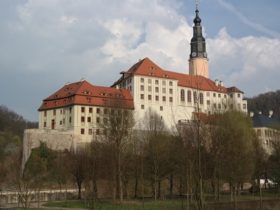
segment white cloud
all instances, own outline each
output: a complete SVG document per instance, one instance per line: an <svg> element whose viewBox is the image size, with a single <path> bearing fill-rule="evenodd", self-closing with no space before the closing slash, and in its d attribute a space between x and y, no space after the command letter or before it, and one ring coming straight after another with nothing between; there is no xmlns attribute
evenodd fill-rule
<svg viewBox="0 0 280 210"><path fill-rule="evenodd" d="M85 0L81 1L71 0L29 0L17 8L17 19L10 22L7 30L3 30L3 39L0 39L0 69L10 69L5 74L29 73L41 75L45 78L46 88L62 86L65 82L78 80L83 77L92 82L101 85L108 85L118 78L120 71L127 69L141 58L149 57L164 68L181 72L188 72L189 42L192 36L192 28L185 18L176 11L183 1L177 0L125 0L121 1L117 0ZM280 40L276 38L258 37L251 37L234 38L223 28L216 37L207 39L207 47L210 60L210 73L213 79L218 78L224 80L225 84L238 86L250 95L270 89L280 88L278 84L280 60ZM40 95L41 99L47 95ZM33 83L28 81L24 84Z"/></svg>

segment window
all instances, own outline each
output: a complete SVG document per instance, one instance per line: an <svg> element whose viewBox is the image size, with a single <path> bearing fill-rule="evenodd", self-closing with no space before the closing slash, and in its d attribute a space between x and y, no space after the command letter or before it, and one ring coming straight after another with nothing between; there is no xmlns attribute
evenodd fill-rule
<svg viewBox="0 0 280 210"><path fill-rule="evenodd" d="M151 84L152 82L152 80L150 79L148 79L148 84Z"/></svg>
<svg viewBox="0 0 280 210"><path fill-rule="evenodd" d="M144 91L144 85L141 85L140 88L141 91Z"/></svg>
<svg viewBox="0 0 280 210"><path fill-rule="evenodd" d="M216 93L213 93L213 97L216 97Z"/></svg>
<svg viewBox="0 0 280 210"><path fill-rule="evenodd" d="M93 110L90 106L89 111L90 114L91 112L92 114Z"/></svg>
<svg viewBox="0 0 280 210"><path fill-rule="evenodd" d="M48 126L47 125L46 121L45 123L44 121L44 127Z"/></svg>
<svg viewBox="0 0 280 210"><path fill-rule="evenodd" d="M98 129L96 129L96 135L100 135L100 130Z"/></svg>
<svg viewBox="0 0 280 210"><path fill-rule="evenodd" d="M85 107L81 107L81 112L84 113L85 111Z"/></svg>
<svg viewBox="0 0 280 210"><path fill-rule="evenodd" d="M240 93L238 93L238 98L240 98Z"/></svg>
<svg viewBox="0 0 280 210"><path fill-rule="evenodd" d="M181 88L180 97L182 102L186 101L185 100L185 91L182 89Z"/></svg>
<svg viewBox="0 0 280 210"><path fill-rule="evenodd" d="M90 123L91 121L91 117L87 117L87 122Z"/></svg>
<svg viewBox="0 0 280 210"><path fill-rule="evenodd" d="M150 86L148 86L148 91L151 92L152 91L152 87Z"/></svg>
<svg viewBox="0 0 280 210"><path fill-rule="evenodd" d="M233 98L233 94L231 92L230 97Z"/></svg>
<svg viewBox="0 0 280 210"><path fill-rule="evenodd" d="M199 96L200 104L204 104L204 97L203 93L200 93Z"/></svg>
<svg viewBox="0 0 280 210"><path fill-rule="evenodd" d="M207 100L207 105L210 105L210 100Z"/></svg>
<svg viewBox="0 0 280 210"><path fill-rule="evenodd" d="M166 88L162 88L162 93L165 94L166 92Z"/></svg>
<svg viewBox="0 0 280 210"><path fill-rule="evenodd" d="M194 103L197 103L197 92L193 92Z"/></svg>
<svg viewBox="0 0 280 210"><path fill-rule="evenodd" d="M96 119L96 123L100 123L100 118L98 116Z"/></svg>
<svg viewBox="0 0 280 210"><path fill-rule="evenodd" d="M169 81L169 86L172 86L173 84L173 82L171 81Z"/></svg>
<svg viewBox="0 0 280 210"><path fill-rule="evenodd" d="M158 93L159 91L159 87L155 87L155 92Z"/></svg>
<svg viewBox="0 0 280 210"><path fill-rule="evenodd" d="M245 104L243 104L243 109L246 109L247 107L247 105Z"/></svg>
<svg viewBox="0 0 280 210"><path fill-rule="evenodd" d="M108 114L108 109L106 107L104 110L104 114Z"/></svg>
<svg viewBox="0 0 280 210"><path fill-rule="evenodd" d="M148 95L148 100L152 100L152 96L150 95Z"/></svg>
<svg viewBox="0 0 280 210"><path fill-rule="evenodd" d="M99 115L100 111L100 108L97 108L96 110L96 114L97 112Z"/></svg>
<svg viewBox="0 0 280 210"><path fill-rule="evenodd" d="M160 106L160 111L163 111L163 106Z"/></svg>
<svg viewBox="0 0 280 210"><path fill-rule="evenodd" d="M187 94L188 102L192 102L192 95L190 90L188 90Z"/></svg>
<svg viewBox="0 0 280 210"><path fill-rule="evenodd" d="M92 135L92 129L88 129L88 134L91 135Z"/></svg>
<svg viewBox="0 0 280 210"><path fill-rule="evenodd" d="M69 116L69 122L71 125L72 120L71 116L70 118Z"/></svg>
<svg viewBox="0 0 280 210"><path fill-rule="evenodd" d="M69 108L69 113L73 112L72 111L72 107Z"/></svg>
<svg viewBox="0 0 280 210"><path fill-rule="evenodd" d="M63 118L63 124L65 124L65 118Z"/></svg>
<svg viewBox="0 0 280 210"><path fill-rule="evenodd" d="M142 109L144 109L144 105L142 103L141 108Z"/></svg>
<svg viewBox="0 0 280 210"><path fill-rule="evenodd" d="M144 78L142 78L140 79L141 83L144 83Z"/></svg>
<svg viewBox="0 0 280 210"><path fill-rule="evenodd" d="M81 122L84 123L85 121L85 117L83 115L81 118Z"/></svg>
<svg viewBox="0 0 280 210"><path fill-rule="evenodd" d="M157 94L155 97L156 102L157 101L159 101L159 96Z"/></svg>
<svg viewBox="0 0 280 210"><path fill-rule="evenodd" d="M162 82L163 87L164 86L166 85L166 81L164 79Z"/></svg>
<svg viewBox="0 0 280 210"><path fill-rule="evenodd" d="M140 97L143 101L144 98L144 94L141 94Z"/></svg>
<svg viewBox="0 0 280 210"><path fill-rule="evenodd" d="M47 111L44 111L44 117L48 116L47 115Z"/></svg>
<svg viewBox="0 0 280 210"><path fill-rule="evenodd" d="M85 132L85 129L83 127L81 130L81 131L82 136Z"/></svg>
<svg viewBox="0 0 280 210"><path fill-rule="evenodd" d="M169 94L173 94L173 89L169 89Z"/></svg>
<svg viewBox="0 0 280 210"><path fill-rule="evenodd" d="M163 102L167 101L166 100L166 96L163 96L162 99Z"/></svg>
<svg viewBox="0 0 280 210"><path fill-rule="evenodd" d="M108 122L108 119L106 118L104 118L103 121L106 126Z"/></svg>
<svg viewBox="0 0 280 210"><path fill-rule="evenodd" d="M217 107L216 102L215 104L214 102L213 106L216 110Z"/></svg>
<svg viewBox="0 0 280 210"><path fill-rule="evenodd" d="M224 94L224 98L227 98L227 96L228 95Z"/></svg>
<svg viewBox="0 0 280 210"><path fill-rule="evenodd" d="M60 121L60 125L62 125L62 121Z"/></svg>
<svg viewBox="0 0 280 210"><path fill-rule="evenodd" d="M113 109L111 109L111 115L114 115L115 114L115 110Z"/></svg>
<svg viewBox="0 0 280 210"><path fill-rule="evenodd" d="M173 98L171 97L169 97L169 102L172 103L173 102Z"/></svg>
<svg viewBox="0 0 280 210"><path fill-rule="evenodd" d="M56 116L56 110L54 108L53 112L53 116Z"/></svg>
<svg viewBox="0 0 280 210"><path fill-rule="evenodd" d="M155 84L158 85L159 83L159 81L157 80L155 80Z"/></svg>
<svg viewBox="0 0 280 210"><path fill-rule="evenodd" d="M221 96L220 92L218 95L218 98L222 97Z"/></svg>

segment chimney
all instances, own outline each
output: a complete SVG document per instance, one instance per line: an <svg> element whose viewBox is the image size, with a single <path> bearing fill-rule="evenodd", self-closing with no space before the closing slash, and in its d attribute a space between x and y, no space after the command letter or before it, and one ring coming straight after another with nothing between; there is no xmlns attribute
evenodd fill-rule
<svg viewBox="0 0 280 210"><path fill-rule="evenodd" d="M218 86L219 84L219 80L216 79L215 81L215 85Z"/></svg>
<svg viewBox="0 0 280 210"><path fill-rule="evenodd" d="M224 87L222 86L224 86L223 81L219 81L220 86Z"/></svg>
<svg viewBox="0 0 280 210"><path fill-rule="evenodd" d="M273 115L273 111L271 110L269 110L269 117L270 119Z"/></svg>
<svg viewBox="0 0 280 210"><path fill-rule="evenodd" d="M250 112L250 117L254 117L254 112Z"/></svg>

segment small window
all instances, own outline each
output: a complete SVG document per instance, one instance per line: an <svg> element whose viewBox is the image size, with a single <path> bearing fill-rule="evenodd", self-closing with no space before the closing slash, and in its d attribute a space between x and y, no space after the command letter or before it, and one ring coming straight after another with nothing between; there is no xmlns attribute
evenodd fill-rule
<svg viewBox="0 0 280 210"><path fill-rule="evenodd" d="M221 94L218 94L218 98L222 97L221 96Z"/></svg>
<svg viewBox="0 0 280 210"><path fill-rule="evenodd" d="M143 101L144 99L144 94L141 94L140 97Z"/></svg>
<svg viewBox="0 0 280 210"><path fill-rule="evenodd" d="M62 125L62 121L60 121L60 125Z"/></svg>
<svg viewBox="0 0 280 210"><path fill-rule="evenodd" d="M96 135L100 135L100 130L98 129L96 129Z"/></svg>
<svg viewBox="0 0 280 210"><path fill-rule="evenodd" d="M163 96L162 99L163 102L167 101L166 100L166 96Z"/></svg>
<svg viewBox="0 0 280 210"><path fill-rule="evenodd" d="M159 87L155 87L155 92L158 93L159 91Z"/></svg>
<svg viewBox="0 0 280 210"><path fill-rule="evenodd" d="M240 98L240 93L238 93L238 98Z"/></svg>
<svg viewBox="0 0 280 210"><path fill-rule="evenodd" d="M162 82L163 87L164 86L166 85L166 81L164 79Z"/></svg>
<svg viewBox="0 0 280 210"><path fill-rule="evenodd" d="M144 91L144 85L141 85L140 88L141 91Z"/></svg>
<svg viewBox="0 0 280 210"><path fill-rule="evenodd" d="M187 94L188 102L191 103L192 101L192 94L190 90L188 90Z"/></svg>
<svg viewBox="0 0 280 210"><path fill-rule="evenodd" d="M207 105L210 105L210 100L207 100Z"/></svg>
<svg viewBox="0 0 280 210"><path fill-rule="evenodd" d="M165 94L166 92L166 88L162 88L162 93Z"/></svg>
<svg viewBox="0 0 280 210"><path fill-rule="evenodd" d="M182 89L181 88L180 97L182 102L186 101L185 100L185 91Z"/></svg>
<svg viewBox="0 0 280 210"><path fill-rule="evenodd" d="M81 120L82 123L85 122L85 117L83 116L82 115Z"/></svg>
<svg viewBox="0 0 280 210"><path fill-rule="evenodd" d="M163 106L160 106L160 111L163 111Z"/></svg>
<svg viewBox="0 0 280 210"><path fill-rule="evenodd" d="M197 103L198 99L197 96L197 92L193 92L194 103Z"/></svg>
<svg viewBox="0 0 280 210"><path fill-rule="evenodd" d="M150 95L148 95L148 100L152 100L152 96Z"/></svg>
<svg viewBox="0 0 280 210"><path fill-rule="evenodd" d="M140 79L141 83L144 83L144 78L142 78Z"/></svg>
<svg viewBox="0 0 280 210"><path fill-rule="evenodd" d="M85 132L85 129L83 127L81 130L81 131L82 136Z"/></svg>
<svg viewBox="0 0 280 210"><path fill-rule="evenodd" d="M169 86L173 86L173 82L171 81L169 81Z"/></svg>
<svg viewBox="0 0 280 210"><path fill-rule="evenodd" d="M155 97L156 102L157 101L159 101L159 96L157 94Z"/></svg>
<svg viewBox="0 0 280 210"><path fill-rule="evenodd" d="M144 105L142 103L141 108L142 109L144 109Z"/></svg>
<svg viewBox="0 0 280 210"><path fill-rule="evenodd" d="M108 109L106 107L104 110L104 114L108 114Z"/></svg>
<svg viewBox="0 0 280 210"><path fill-rule="evenodd" d="M72 120L71 116L70 118L69 116L69 122L71 125Z"/></svg>
<svg viewBox="0 0 280 210"><path fill-rule="evenodd" d="M93 110L90 106L89 111L89 113L92 113Z"/></svg>
<svg viewBox="0 0 280 210"><path fill-rule="evenodd" d="M100 123L100 118L98 116L96 119L96 123Z"/></svg>
<svg viewBox="0 0 280 210"><path fill-rule="evenodd" d="M204 97L203 93L200 93L199 96L200 104L204 104Z"/></svg>
<svg viewBox="0 0 280 210"><path fill-rule="evenodd" d="M97 108L96 110L96 114L97 112L99 115L100 111L100 108Z"/></svg>
<svg viewBox="0 0 280 210"><path fill-rule="evenodd" d="M171 97L169 97L169 102L173 103L171 102L173 102L173 98Z"/></svg>
<svg viewBox="0 0 280 210"><path fill-rule="evenodd" d="M155 80L155 84L158 85L159 83L159 81L157 80Z"/></svg>
<svg viewBox="0 0 280 210"><path fill-rule="evenodd" d="M247 105L245 104L243 104L243 109L247 109Z"/></svg>
<svg viewBox="0 0 280 210"><path fill-rule="evenodd" d="M87 117L87 122L90 123L91 121L91 117Z"/></svg>
<svg viewBox="0 0 280 210"><path fill-rule="evenodd" d="M148 91L151 92L152 91L152 87L150 86L148 86Z"/></svg>
<svg viewBox="0 0 280 210"><path fill-rule="evenodd" d="M151 84L152 82L152 80L150 79L148 79L148 84Z"/></svg>
<svg viewBox="0 0 280 210"><path fill-rule="evenodd" d="M169 94L173 94L173 89L169 89Z"/></svg>
<svg viewBox="0 0 280 210"><path fill-rule="evenodd" d="M44 127L47 127L47 123L45 121L44 123Z"/></svg>
<svg viewBox="0 0 280 210"><path fill-rule="evenodd" d="M88 135L92 135L93 131L92 133L92 129L88 129Z"/></svg>
<svg viewBox="0 0 280 210"><path fill-rule="evenodd" d="M213 93L213 97L216 97L216 93Z"/></svg>
<svg viewBox="0 0 280 210"><path fill-rule="evenodd" d="M47 111L44 111L44 117L48 116L47 115Z"/></svg>
<svg viewBox="0 0 280 210"><path fill-rule="evenodd" d="M227 98L227 96L228 95L224 94L224 98Z"/></svg>
<svg viewBox="0 0 280 210"><path fill-rule="evenodd" d="M85 107L81 107L81 112L84 113L85 111Z"/></svg>
<svg viewBox="0 0 280 210"><path fill-rule="evenodd" d="M72 107L69 108L69 113L73 112L72 111Z"/></svg>

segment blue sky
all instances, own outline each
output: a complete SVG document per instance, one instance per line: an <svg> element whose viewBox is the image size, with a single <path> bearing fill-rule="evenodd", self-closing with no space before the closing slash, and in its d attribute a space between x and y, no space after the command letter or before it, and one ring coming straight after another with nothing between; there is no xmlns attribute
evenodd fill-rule
<svg viewBox="0 0 280 210"><path fill-rule="evenodd" d="M43 99L48 96L66 83L77 81L83 78L96 85L111 85L119 76L119 72L127 69L141 58L148 57L165 69L188 73L189 41L192 35L192 20L194 16L195 0L81 0L0 0L0 104L7 106L30 120L37 120L38 115L37 110ZM235 85L244 91L246 95L250 97L265 92L279 89L280 69L280 12L280 0L200 0L200 12L205 35L207 39L207 49L210 61L210 78L223 80L226 86Z"/></svg>

